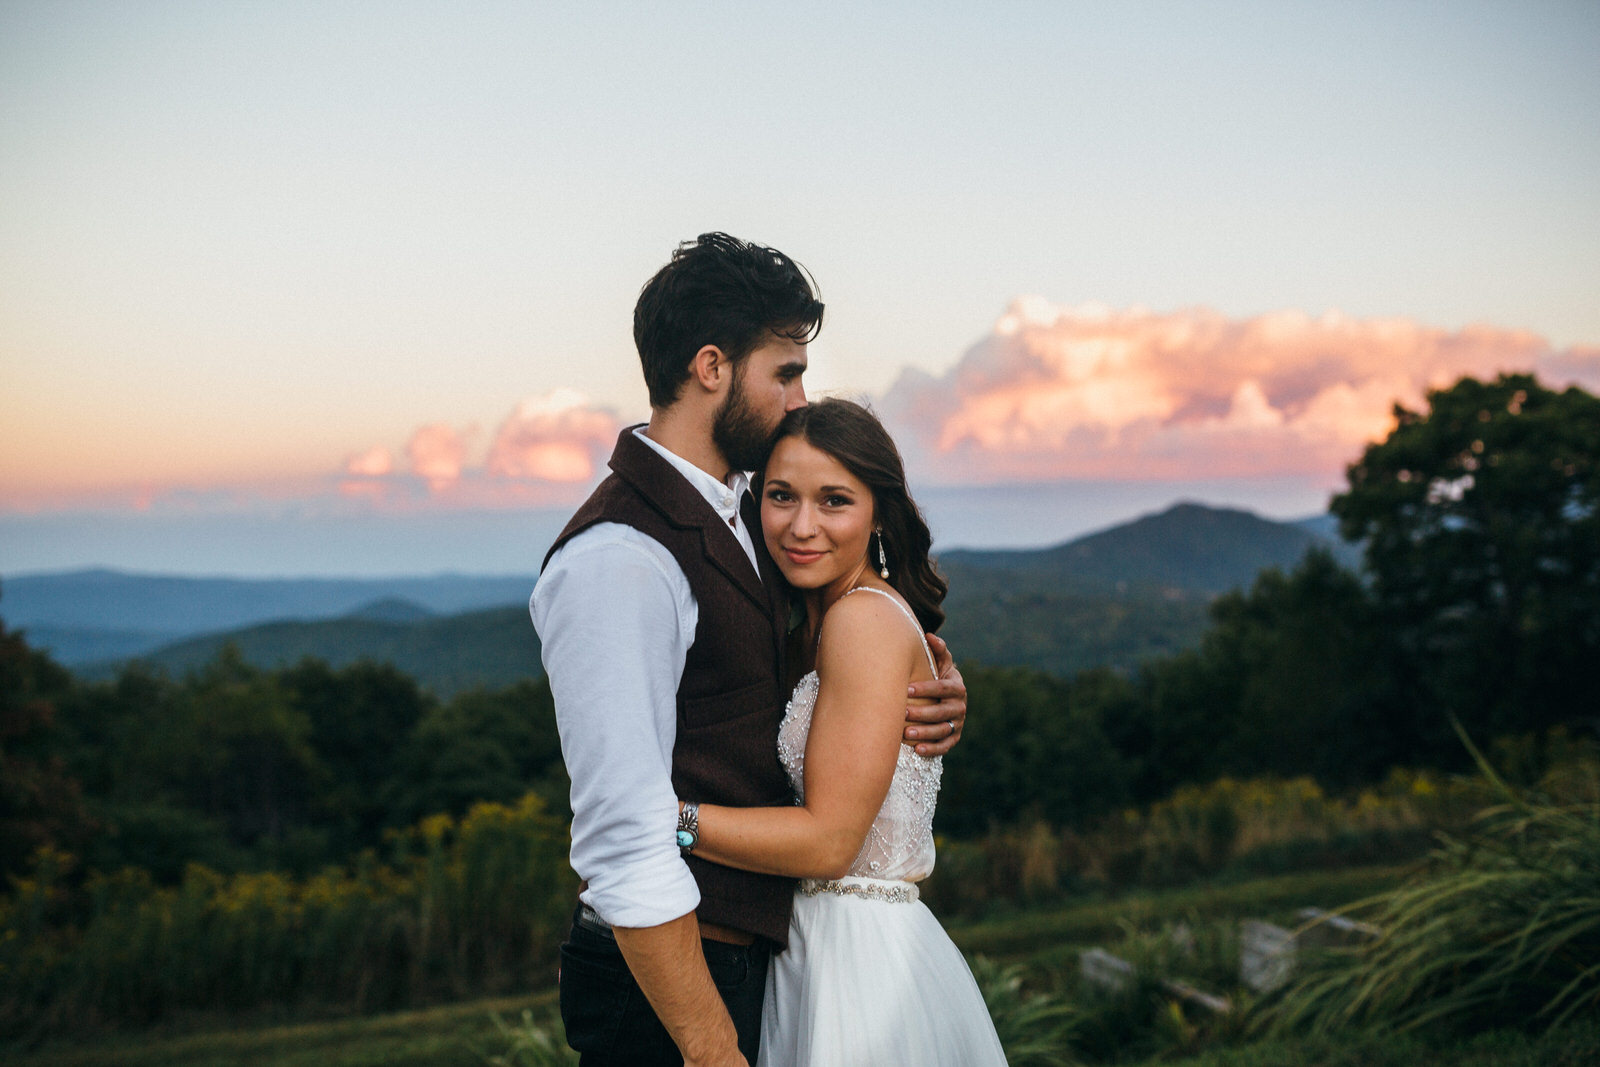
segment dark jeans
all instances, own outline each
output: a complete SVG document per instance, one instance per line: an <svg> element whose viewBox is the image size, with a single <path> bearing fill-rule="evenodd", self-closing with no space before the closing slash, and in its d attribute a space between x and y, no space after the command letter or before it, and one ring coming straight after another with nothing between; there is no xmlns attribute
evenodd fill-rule
<svg viewBox="0 0 1600 1067"><path fill-rule="evenodd" d="M560 1008L568 1042L579 1054L582 1067L681 1067L684 1060L631 974L613 937L579 922L577 912L567 940L561 947ZM740 1048L750 1064L756 1063L766 974L771 944L758 938L750 947L708 940L701 941L709 970L738 1031Z"/></svg>

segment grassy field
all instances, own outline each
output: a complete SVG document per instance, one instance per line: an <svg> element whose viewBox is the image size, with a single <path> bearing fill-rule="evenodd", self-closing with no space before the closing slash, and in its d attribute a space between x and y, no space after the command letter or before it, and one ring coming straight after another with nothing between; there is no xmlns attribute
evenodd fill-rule
<svg viewBox="0 0 1600 1067"><path fill-rule="evenodd" d="M1108 939L1120 939L1128 926L1139 928L1174 920L1259 919L1283 922L1301 907L1336 908L1398 885L1407 867L1362 867L1331 871L1302 872L1226 883L1213 881L1194 886L1164 890L1141 891L1090 901L1042 908L949 928L952 938L967 955L981 954L1008 961L1047 962Z"/></svg>
<svg viewBox="0 0 1600 1067"><path fill-rule="evenodd" d="M1496 1031L1465 1039L1428 1041L1413 1037L1342 1035L1336 1038L1308 1038L1288 1040L1267 1040L1215 1050L1179 1060L1164 1055L1129 1067L1253 1067L1429 1067L1442 1064L1451 1067L1590 1067L1600 1060L1600 1023L1585 1021L1560 1031L1536 1037L1513 1031Z"/></svg>
<svg viewBox="0 0 1600 1067"><path fill-rule="evenodd" d="M469 1002L383 1016L277 1025L190 1021L164 1030L58 1041L34 1050L0 1049L0 1059L16 1067L417 1067L469 1067L507 1049L490 1015L514 1019L526 1008L543 1018L554 1009L553 990L524 997ZM1301 906L1336 907L1397 884L1403 872L1397 868L1356 868L1140 893L1039 909L952 928L952 935L965 951L1001 960L1064 966L1089 944L1114 943L1131 930L1182 919L1222 922L1250 917L1284 920ZM1406 1067L1443 1062L1459 1067L1580 1067L1600 1059L1600 1025L1588 1021L1541 1039L1504 1031L1450 1044L1415 1038L1376 1038L1353 1033L1332 1038L1270 1039L1245 1042L1178 1059L1172 1051L1146 1062L1185 1067Z"/></svg>
<svg viewBox="0 0 1600 1067"><path fill-rule="evenodd" d="M484 1055L505 1051L490 1017L494 1013L513 1020L525 1007L541 1014L554 1009L554 990L534 996L476 1001L379 1016L298 1024L220 1029L183 1034L132 1033L78 1042L57 1041L35 1051L0 1050L0 1059L15 1067L380 1067L482 1067Z"/></svg>
<svg viewBox="0 0 1600 1067"><path fill-rule="evenodd" d="M554 997L546 996L483 1001L364 1019L209 1033L170 1038L134 1037L5 1057L14 1067L380 1067L482 1067L484 1054L504 1051L489 1017L492 1012L511 1017L528 1007L538 1012L549 1010ZM1433 1043L1414 1038L1349 1036L1337 1039L1265 1040L1179 1059L1166 1055L1130 1067L1370 1067L1416 1067L1444 1062L1456 1067L1589 1067L1600 1059L1600 1024L1588 1020L1558 1033L1535 1038L1512 1032L1496 1032L1457 1042Z"/></svg>

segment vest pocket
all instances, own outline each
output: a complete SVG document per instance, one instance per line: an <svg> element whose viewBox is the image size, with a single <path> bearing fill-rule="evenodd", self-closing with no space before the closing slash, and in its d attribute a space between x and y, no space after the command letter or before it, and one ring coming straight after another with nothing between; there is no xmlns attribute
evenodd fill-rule
<svg viewBox="0 0 1600 1067"><path fill-rule="evenodd" d="M775 701L774 686L770 681L763 680L740 688L706 696L681 699L680 703L685 729L694 730L733 720L759 712L773 713Z"/></svg>

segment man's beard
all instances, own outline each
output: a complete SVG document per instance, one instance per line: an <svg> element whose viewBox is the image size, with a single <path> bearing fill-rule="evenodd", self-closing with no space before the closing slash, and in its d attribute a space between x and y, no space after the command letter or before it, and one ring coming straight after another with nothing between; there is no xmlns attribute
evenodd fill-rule
<svg viewBox="0 0 1600 1067"><path fill-rule="evenodd" d="M767 426L758 414L747 403L742 386L743 368L742 364L736 366L730 393L716 413L712 427L712 440L733 470L752 471L762 469L775 443L776 426Z"/></svg>

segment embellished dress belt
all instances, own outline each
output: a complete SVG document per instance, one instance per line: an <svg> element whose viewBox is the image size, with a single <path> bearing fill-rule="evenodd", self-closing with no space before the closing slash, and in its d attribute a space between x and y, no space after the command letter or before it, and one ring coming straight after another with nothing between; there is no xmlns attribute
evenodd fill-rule
<svg viewBox="0 0 1600 1067"><path fill-rule="evenodd" d="M817 879L802 879L799 884L799 893L808 896L826 894L857 897L893 903L912 903L920 899L920 888L914 883L857 876L847 876L842 878L825 880Z"/></svg>

